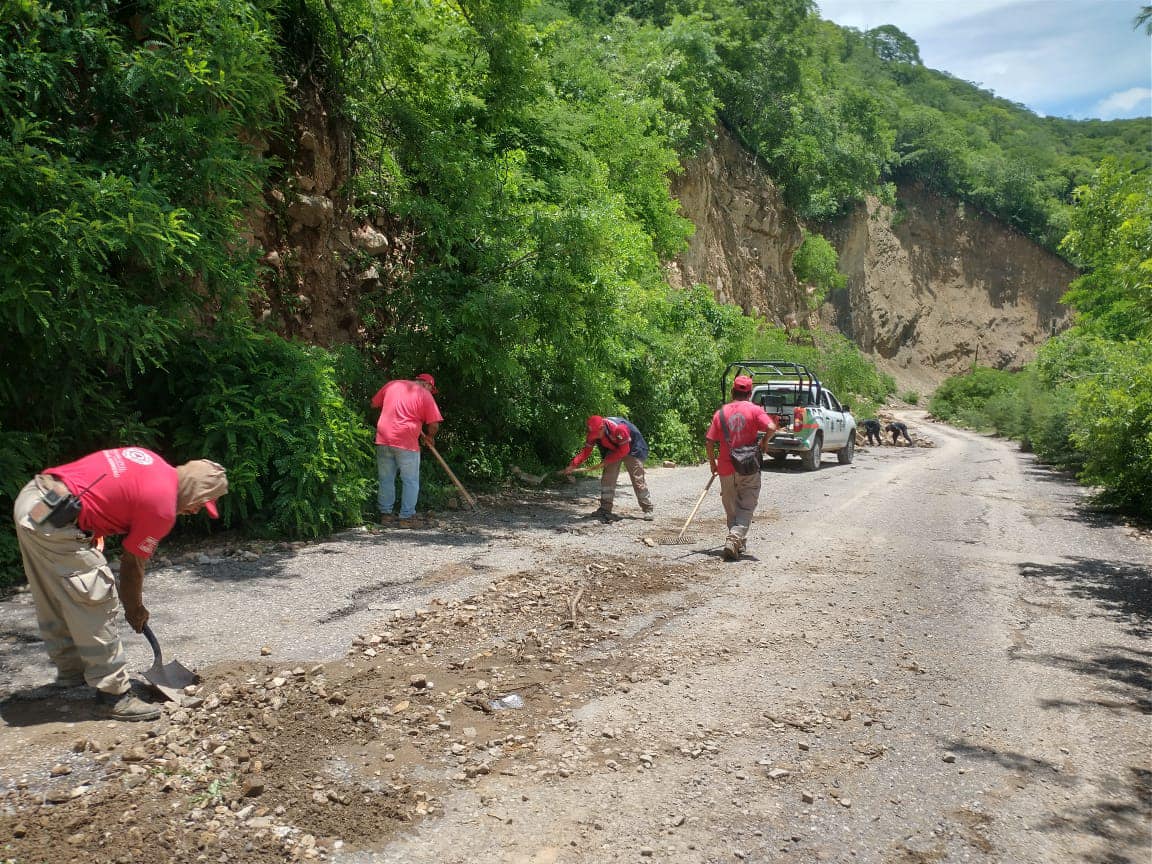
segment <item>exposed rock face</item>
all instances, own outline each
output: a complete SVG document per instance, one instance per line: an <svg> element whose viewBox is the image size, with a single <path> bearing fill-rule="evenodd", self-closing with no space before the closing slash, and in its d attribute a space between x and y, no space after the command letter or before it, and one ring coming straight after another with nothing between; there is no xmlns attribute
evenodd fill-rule
<svg viewBox="0 0 1152 864"><path fill-rule="evenodd" d="M264 288L261 308L254 310L283 334L326 346L363 340L366 334L360 317L366 301L384 296L411 268L411 233L386 213L379 211L371 225L351 211L345 190L351 168L351 137L345 125L327 111L317 91L306 87L294 95L300 107L291 123L291 140L277 142L272 152L287 169L265 193L265 208L251 217L251 241L264 250L261 282ZM379 303L375 304L376 326L389 326Z"/></svg>
<svg viewBox="0 0 1152 864"><path fill-rule="evenodd" d="M722 126L715 141L704 152L686 165L683 174L673 179L672 194L679 200L682 214L697 226L688 249L667 266L668 282L677 287L706 283L719 300L740 306L747 314L761 314L780 324L790 314L802 319L807 313L803 291L791 270L792 257L802 240L799 222L783 202L778 189L754 157Z"/></svg>
<svg viewBox="0 0 1152 864"><path fill-rule="evenodd" d="M903 386L931 388L948 376L967 370L974 364L1016 370L1035 357L1036 348L1053 333L1069 325L1069 311L1058 301L1078 272L1071 265L1010 228L963 205L917 187L900 188L896 211L872 199L823 231L839 250L841 271L848 275L848 288L834 293L822 313Z"/></svg>

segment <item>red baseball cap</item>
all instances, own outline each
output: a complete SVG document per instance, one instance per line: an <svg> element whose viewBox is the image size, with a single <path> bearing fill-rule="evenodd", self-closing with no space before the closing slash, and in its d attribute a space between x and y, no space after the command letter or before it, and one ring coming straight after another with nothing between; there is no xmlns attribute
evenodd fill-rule
<svg viewBox="0 0 1152 864"><path fill-rule="evenodd" d="M425 382L429 385L432 394L436 394L438 393L433 376L427 373L422 373L416 376L418 380Z"/></svg>
<svg viewBox="0 0 1152 864"><path fill-rule="evenodd" d="M732 391L739 393L751 393L753 386L753 381L751 377L743 375L739 375L734 378L732 385Z"/></svg>

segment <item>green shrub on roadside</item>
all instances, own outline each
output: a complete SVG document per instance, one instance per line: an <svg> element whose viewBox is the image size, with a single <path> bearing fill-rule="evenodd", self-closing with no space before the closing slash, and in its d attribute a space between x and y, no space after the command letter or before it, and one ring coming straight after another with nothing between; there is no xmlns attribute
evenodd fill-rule
<svg viewBox="0 0 1152 864"><path fill-rule="evenodd" d="M239 329L225 330L178 345L168 371L147 376L138 389L141 404L164 410L155 420L169 446L165 455L175 462L201 457L214 459L228 468L230 489L220 506L223 525L244 524L296 536L316 536L363 521L374 475L372 427L363 422L363 411L349 404L338 386L333 356L322 348L291 342L275 335Z"/></svg>
<svg viewBox="0 0 1152 864"><path fill-rule="evenodd" d="M1107 345L1099 374L1086 377L1075 385L1076 400L1071 413L1072 425L1071 438L1082 455L1083 462L1080 477L1085 482L1102 486L1102 501L1127 511L1152 517L1152 346L1145 342L1120 342Z"/></svg>
<svg viewBox="0 0 1152 864"><path fill-rule="evenodd" d="M917 391L909 390L901 394L900 399L909 405L915 405L919 403L920 395Z"/></svg>

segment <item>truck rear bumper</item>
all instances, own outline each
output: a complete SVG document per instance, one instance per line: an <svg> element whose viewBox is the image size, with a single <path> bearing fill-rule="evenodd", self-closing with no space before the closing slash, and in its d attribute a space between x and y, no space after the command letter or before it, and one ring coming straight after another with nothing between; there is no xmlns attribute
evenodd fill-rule
<svg viewBox="0 0 1152 864"><path fill-rule="evenodd" d="M777 433L772 439L767 448L767 452L805 452L811 449L809 443L793 435L789 435Z"/></svg>

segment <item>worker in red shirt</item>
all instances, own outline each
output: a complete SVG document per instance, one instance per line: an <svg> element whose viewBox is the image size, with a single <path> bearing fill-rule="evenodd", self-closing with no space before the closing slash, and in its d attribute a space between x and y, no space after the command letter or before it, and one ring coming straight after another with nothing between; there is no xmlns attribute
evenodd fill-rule
<svg viewBox="0 0 1152 864"><path fill-rule="evenodd" d="M600 507L592 514L611 522L615 490L621 463L626 467L645 520L650 522L654 517L654 508L645 478L644 461L649 453L648 446L638 428L625 418L593 415L586 420L586 441L584 447L562 472L568 477L588 459L594 448L599 449L602 461L600 496Z"/></svg>
<svg viewBox="0 0 1152 864"><path fill-rule="evenodd" d="M722 406L714 415L706 437L706 452L713 473L720 476L722 502L725 510L728 532L722 554L724 560L735 561L746 548L746 539L758 501L761 485L759 455L777 430L776 422L762 407L750 401L753 385L752 377L741 375L735 377L731 390L731 401ZM766 433L754 457L755 467L749 466L749 473L741 473L732 458L732 450L756 446L758 434Z"/></svg>
<svg viewBox="0 0 1152 864"><path fill-rule="evenodd" d="M99 706L114 720L151 720L160 717L158 708L131 695L124 653L116 623L117 601L132 629L141 633L150 616L141 598L145 564L174 525L177 515L193 514L204 508L213 519L219 517L215 501L229 490L225 469L214 462L199 459L174 467L146 448L131 447L98 451L73 462L45 470L27 483L15 501L14 518L25 570L46 649L58 672L53 687L66 688L87 684L96 689ZM102 551L104 536L123 535L118 587Z"/></svg>
<svg viewBox="0 0 1152 864"><path fill-rule="evenodd" d="M432 375L423 372L414 380L393 380L385 384L373 397L371 406L382 409L377 424L376 446L379 485L378 504L381 524L415 528L428 523L415 515L420 486L420 444L433 442L443 418L433 396L438 392ZM398 522L393 512L396 499L396 476L399 472L402 489Z"/></svg>

